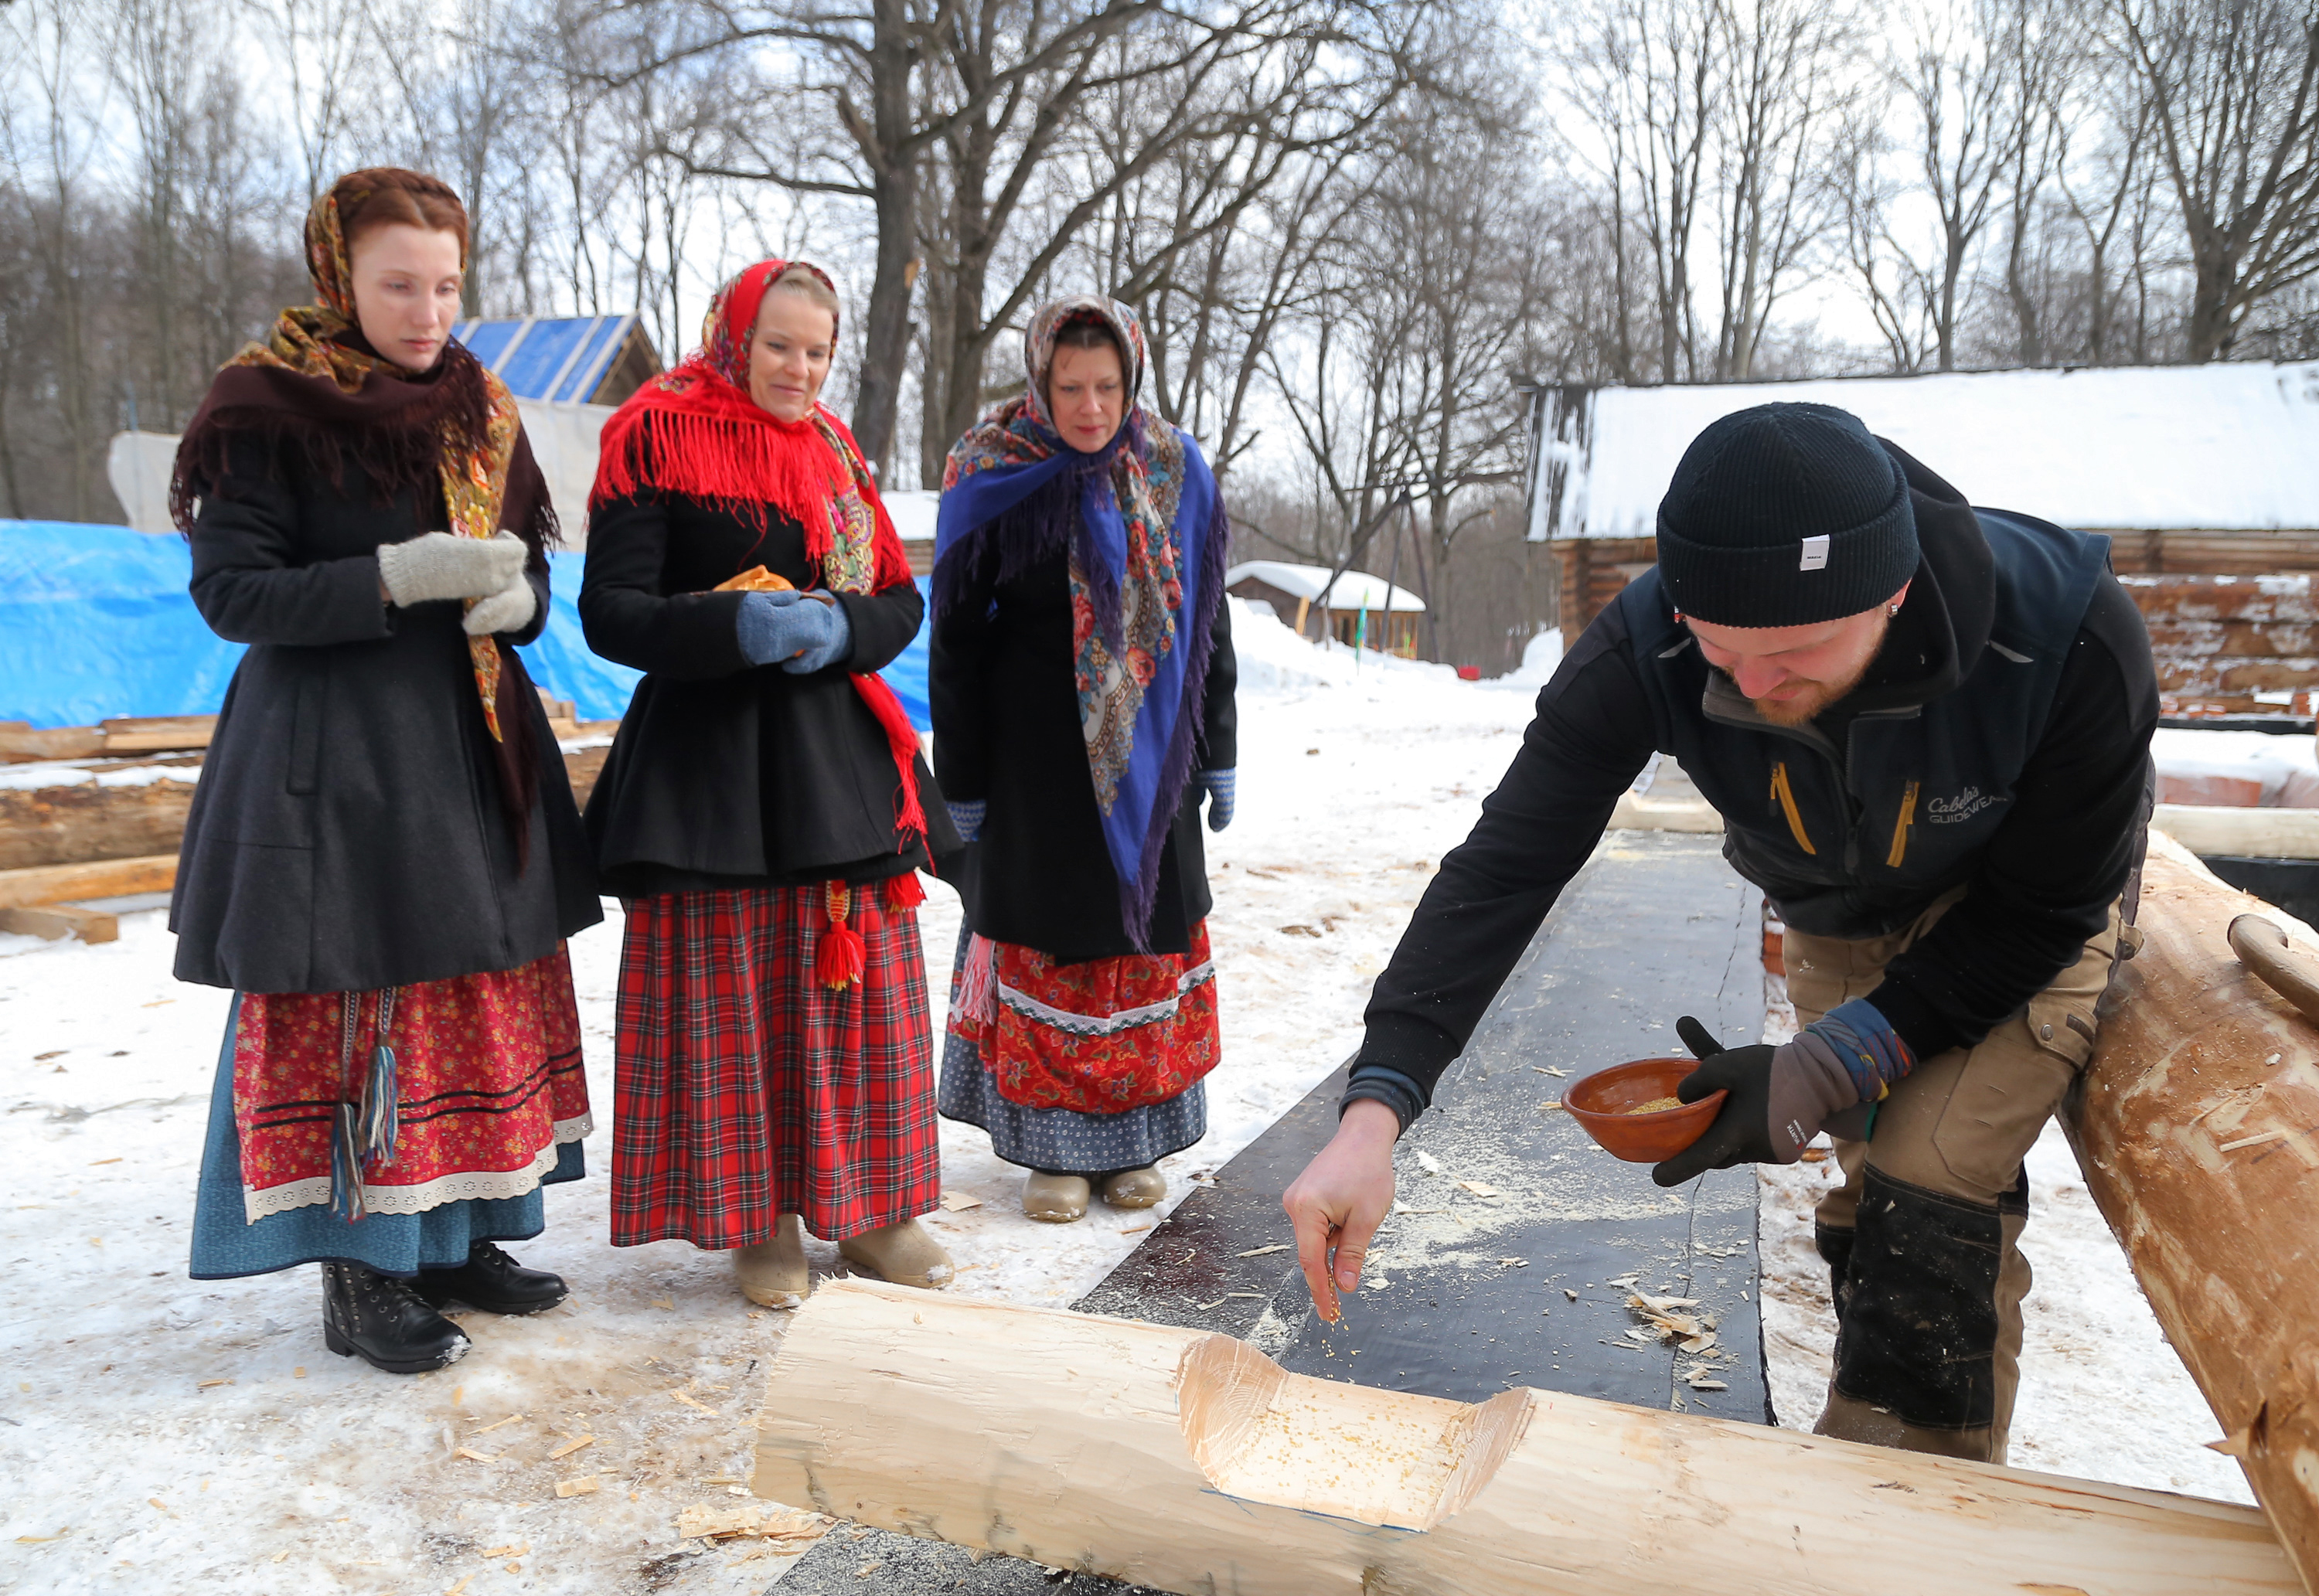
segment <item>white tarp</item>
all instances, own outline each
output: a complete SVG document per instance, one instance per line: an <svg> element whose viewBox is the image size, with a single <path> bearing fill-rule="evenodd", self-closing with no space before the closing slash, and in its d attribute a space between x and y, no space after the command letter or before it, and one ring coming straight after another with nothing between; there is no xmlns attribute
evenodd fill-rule
<svg viewBox="0 0 2319 1596"><path fill-rule="evenodd" d="M565 547L578 549L585 546L587 500L594 481L601 428L613 408L584 403L557 403L519 399L518 408L535 457L546 479L561 523ZM177 436L127 431L114 436L108 452L108 478L126 513L127 524L140 533L158 534L174 531L167 508L168 486L178 441Z"/></svg>
<svg viewBox="0 0 2319 1596"><path fill-rule="evenodd" d="M1654 533L1657 506L1683 450L1714 419L1769 401L1819 401L1849 410L1950 482L1975 504L2016 509L2079 529L2239 531L2319 528L2319 365L2244 362L2193 366L2049 370L1559 392L1560 403L1584 405L1585 413L1566 417L1540 453L1568 466L1557 502L1540 495L1548 472L1533 472L1531 537L1642 537ZM1555 404L1557 391L1545 390L1537 402Z"/></svg>
<svg viewBox="0 0 2319 1596"><path fill-rule="evenodd" d="M1332 590L1331 568L1261 560L1233 564L1224 574L1227 590L1250 578L1298 598L1322 603L1325 608L1340 611L1366 609L1382 611L1387 608L1388 585L1386 578L1352 570L1336 575ZM1426 605L1408 586L1394 584L1391 589L1391 610L1422 612ZM1324 601L1324 590L1331 594Z"/></svg>

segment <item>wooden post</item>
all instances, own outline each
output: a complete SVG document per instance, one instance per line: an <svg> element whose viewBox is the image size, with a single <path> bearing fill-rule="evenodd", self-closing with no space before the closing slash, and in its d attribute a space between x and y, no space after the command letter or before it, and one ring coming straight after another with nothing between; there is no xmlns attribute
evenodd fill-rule
<svg viewBox="0 0 2319 1596"><path fill-rule="evenodd" d="M2291 1596L2296 1578L2260 1515L2251 1509L1881 1449L1774 1429L1515 1388L1475 1406L1286 1374L1243 1342L1196 1330L839 1280L823 1285L796 1315L770 1371L754 1482L757 1494L916 1535L1201 1596L1600 1596L1683 1591L1780 1596L1812 1590L1899 1595Z"/></svg>
<svg viewBox="0 0 2319 1596"><path fill-rule="evenodd" d="M2142 950L2119 966L2105 1000L2098 1045L2064 1119L2091 1193L2122 1245L2166 1334L2215 1411L2225 1438L2308 1588L2319 1591L2319 1028L2241 964L2227 941L2231 920L2252 909L2287 930L2294 954L2319 958L2319 941L2306 926L2219 882L2172 839L2152 831L2139 913Z"/></svg>

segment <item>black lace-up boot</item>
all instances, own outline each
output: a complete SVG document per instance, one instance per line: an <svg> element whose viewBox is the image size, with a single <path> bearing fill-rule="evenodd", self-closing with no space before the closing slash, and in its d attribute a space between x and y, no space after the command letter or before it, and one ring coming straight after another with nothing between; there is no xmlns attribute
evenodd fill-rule
<svg viewBox="0 0 2319 1596"><path fill-rule="evenodd" d="M325 1341L330 1350L343 1356L358 1355L377 1369L400 1374L420 1373L444 1367L465 1355L473 1345L465 1334L420 1298L410 1282L381 1275L357 1264L329 1260L321 1265L325 1294Z"/></svg>
<svg viewBox="0 0 2319 1596"><path fill-rule="evenodd" d="M552 1308L565 1298L570 1289L561 1277L550 1272L524 1267L489 1240L474 1241L466 1263L454 1267L421 1269L415 1285L419 1295L438 1308L454 1299L473 1308L498 1314L528 1314Z"/></svg>

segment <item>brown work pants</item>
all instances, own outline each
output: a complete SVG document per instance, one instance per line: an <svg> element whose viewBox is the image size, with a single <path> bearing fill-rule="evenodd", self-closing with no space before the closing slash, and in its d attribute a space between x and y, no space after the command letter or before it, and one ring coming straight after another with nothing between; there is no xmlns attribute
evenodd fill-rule
<svg viewBox="0 0 2319 1596"><path fill-rule="evenodd" d="M2107 925L2051 985L1977 1044L1922 1059L1880 1105L1867 1141L1836 1141L1843 1178L1818 1204L1816 1239L1832 1274L1839 1332L1828 1398L1815 1431L1844 1438L1982 1461L2005 1462L2022 1344L2021 1305L2031 1286L2031 1268L2017 1245L2029 1212L2024 1159L2093 1051L2097 1003L2108 978L2121 929L2115 906ZM1884 937L1852 942L1788 930L1783 946L1789 993L1800 1026L1848 1000L1871 996L1889 962L1928 931L1963 892L1942 897L1907 928Z"/></svg>

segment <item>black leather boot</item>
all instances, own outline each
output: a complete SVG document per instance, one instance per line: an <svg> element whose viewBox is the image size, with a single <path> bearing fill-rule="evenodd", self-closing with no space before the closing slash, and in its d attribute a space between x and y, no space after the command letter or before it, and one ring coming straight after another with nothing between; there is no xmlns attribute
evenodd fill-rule
<svg viewBox="0 0 2319 1596"><path fill-rule="evenodd" d="M410 1282L381 1275L357 1264L327 1260L321 1265L325 1294L325 1344L340 1356L357 1356L382 1371L402 1374L425 1372L444 1367L465 1355L473 1345L465 1333L420 1299Z"/></svg>
<svg viewBox="0 0 2319 1596"><path fill-rule="evenodd" d="M569 1287L558 1275L523 1267L487 1240L473 1242L467 1262L455 1267L421 1269L415 1284L420 1297L438 1308L454 1299L475 1309L503 1315L528 1314L554 1307L568 1295Z"/></svg>

